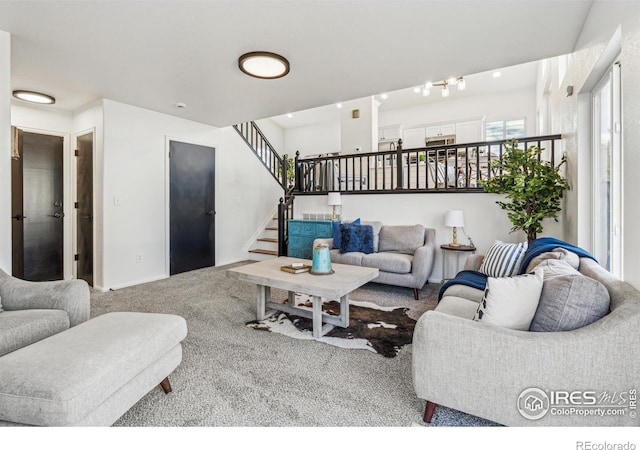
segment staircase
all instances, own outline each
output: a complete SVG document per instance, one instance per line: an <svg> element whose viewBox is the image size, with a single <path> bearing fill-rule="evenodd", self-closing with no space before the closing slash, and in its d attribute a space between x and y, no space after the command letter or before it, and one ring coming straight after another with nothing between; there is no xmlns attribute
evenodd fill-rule
<svg viewBox="0 0 640 450"><path fill-rule="evenodd" d="M247 251L252 254L259 260L268 259L271 257L277 257L279 248L278 229L278 217L273 217L256 240L253 246L254 247Z"/></svg>
<svg viewBox="0 0 640 450"><path fill-rule="evenodd" d="M261 260L281 256L286 256L287 252L288 232L288 219L293 218L293 189L288 189L287 171L288 161L286 157L280 156L254 121L234 125L233 127L264 166L283 189L284 197L280 199L276 215L269 221L260 235L256 238L256 242L248 251L256 259Z"/></svg>

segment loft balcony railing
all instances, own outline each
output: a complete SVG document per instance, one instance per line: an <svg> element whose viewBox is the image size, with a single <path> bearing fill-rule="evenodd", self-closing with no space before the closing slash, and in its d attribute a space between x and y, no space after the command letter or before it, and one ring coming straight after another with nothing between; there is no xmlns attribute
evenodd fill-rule
<svg viewBox="0 0 640 450"><path fill-rule="evenodd" d="M329 192L354 193L360 194L373 193L425 193L482 192L483 190L477 181L489 179L497 174L491 162L501 159L505 150L503 145L510 140L501 140L408 149L403 149L401 140L394 151L390 151L320 157L302 158L297 153L295 161L295 194L325 194ZM561 160L559 141L562 135L548 135L518 139L518 147L522 149L534 145L544 149L540 158L554 165Z"/></svg>

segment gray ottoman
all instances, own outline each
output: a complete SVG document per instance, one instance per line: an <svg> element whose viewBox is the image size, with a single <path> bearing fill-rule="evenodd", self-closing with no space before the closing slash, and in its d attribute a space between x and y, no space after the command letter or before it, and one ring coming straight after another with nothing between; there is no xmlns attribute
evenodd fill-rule
<svg viewBox="0 0 640 450"><path fill-rule="evenodd" d="M43 426L107 426L113 423L132 406L159 383L167 394L171 389L167 376L180 364L182 357L181 341L187 336L186 320L179 316L164 314L117 312L103 315L6 355L0 359L0 425L25 424Z"/></svg>

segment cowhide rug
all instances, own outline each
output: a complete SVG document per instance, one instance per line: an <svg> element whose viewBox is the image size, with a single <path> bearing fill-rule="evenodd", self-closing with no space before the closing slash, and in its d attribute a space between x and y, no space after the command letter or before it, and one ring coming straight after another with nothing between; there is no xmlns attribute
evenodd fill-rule
<svg viewBox="0 0 640 450"><path fill-rule="evenodd" d="M405 345L411 343L416 321L405 314L408 308L388 307L382 307L372 303L349 300L349 327L343 328L337 326L317 341L343 348L354 349L365 349L382 355L386 357L395 357L400 349ZM314 340L312 333L312 320L283 312L279 312L264 320L247 322L246 326L262 331L266 331L278 333L297 339ZM338 316L340 312L340 302L323 300L323 312ZM304 306L311 309L312 303L308 297L296 294L296 306Z"/></svg>

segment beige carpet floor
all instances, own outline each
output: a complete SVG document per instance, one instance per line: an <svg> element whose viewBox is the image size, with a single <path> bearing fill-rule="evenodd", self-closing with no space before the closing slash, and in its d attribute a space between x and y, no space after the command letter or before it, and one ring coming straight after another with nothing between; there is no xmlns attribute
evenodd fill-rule
<svg viewBox="0 0 640 450"><path fill-rule="evenodd" d="M301 341L277 334L257 331L246 327L245 323L255 319L255 285L231 279L224 274L227 267L203 269L176 275L164 280L103 293L93 292L91 298L91 317L113 311L146 311L181 315L187 320L188 334L183 343L183 362L170 377L174 392L166 396L158 387L146 395L117 422L116 426L348 426L354 427L409 426L420 424L425 403L414 395L411 373L411 345L404 346L396 358L387 358L366 350L343 349L315 341ZM411 316L416 319L424 312L435 307L439 285L426 285L420 293L420 301L415 301L410 289L370 283L352 293L351 299L373 302L383 306L407 307ZM273 298L286 298L284 291L273 290Z"/></svg>

